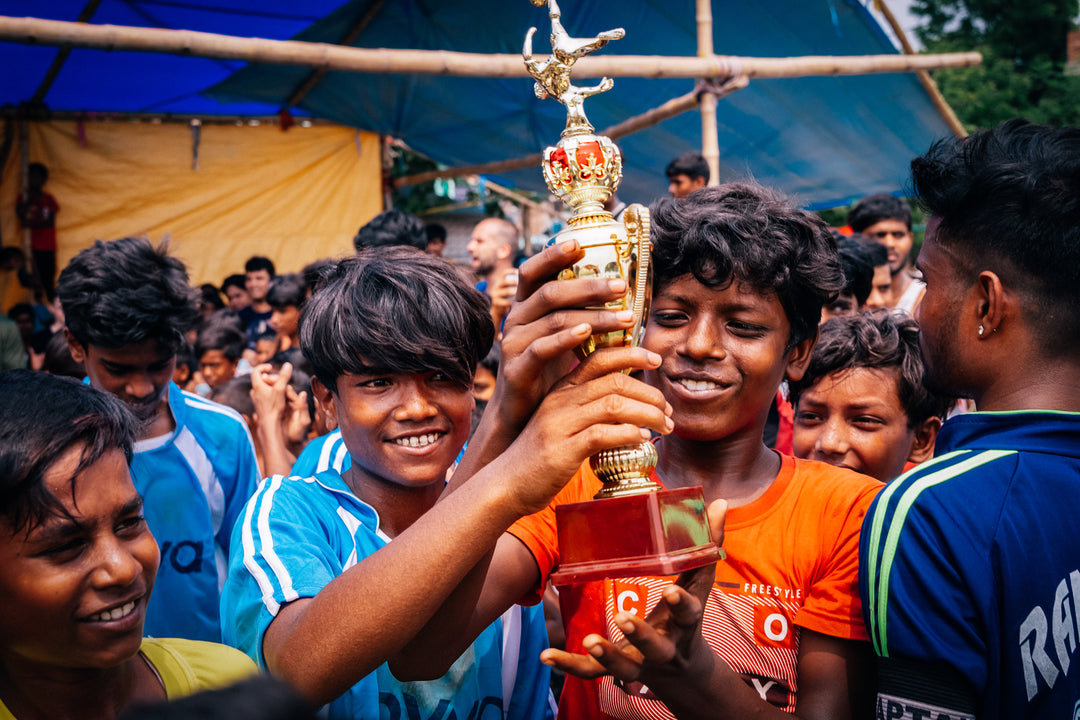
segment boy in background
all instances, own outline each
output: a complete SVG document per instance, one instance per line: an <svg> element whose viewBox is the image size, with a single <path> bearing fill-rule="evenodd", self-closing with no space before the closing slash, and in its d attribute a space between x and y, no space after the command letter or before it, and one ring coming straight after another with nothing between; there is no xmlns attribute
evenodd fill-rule
<svg viewBox="0 0 1080 720"><path fill-rule="evenodd" d="M848 223L853 231L882 244L886 248L891 279L892 302L888 307L911 314L921 297L925 286L919 279L914 266L912 251L914 241L911 210L905 200L883 193L868 196L855 205L848 215Z"/></svg>
<svg viewBox="0 0 1080 720"><path fill-rule="evenodd" d="M210 317L207 322L198 333L193 352L198 360L199 373L213 392L235 376L246 345L245 332L238 317L228 311L220 311Z"/></svg>
<svg viewBox="0 0 1080 720"><path fill-rule="evenodd" d="M22 226L30 230L34 269L35 274L50 303L55 296L56 262L57 241L56 236L56 216L59 211L59 205L53 196L43 189L49 177L48 168L41 163L34 162L29 164L27 172L27 190L19 195L16 205L16 214Z"/></svg>
<svg viewBox="0 0 1080 720"><path fill-rule="evenodd" d="M707 185L710 177L710 170L707 162L701 153L694 152L687 152L672 160L665 169L665 173L669 181L669 193L674 198L682 198Z"/></svg>
<svg viewBox="0 0 1080 720"><path fill-rule="evenodd" d="M156 591L147 610L146 633L153 636L218 641L221 634L218 603L232 527L258 479L251 438L242 419L232 410L181 390L172 382L176 354L187 330L199 319L198 292L191 287L183 263L140 237L98 242L76 255L60 275L57 291L66 317L66 334L73 359L84 363L90 384L124 400L141 422L131 467L135 487L144 499L147 522L162 551Z"/></svg>
<svg viewBox="0 0 1080 720"><path fill-rule="evenodd" d="M809 364L802 378L790 384L794 413L793 447L795 456L817 460L857 471L887 483L900 475L908 464L918 464L933 456L934 441L951 402L923 387L924 368L918 345L918 326L914 320L884 311L834 318L823 324Z"/></svg>

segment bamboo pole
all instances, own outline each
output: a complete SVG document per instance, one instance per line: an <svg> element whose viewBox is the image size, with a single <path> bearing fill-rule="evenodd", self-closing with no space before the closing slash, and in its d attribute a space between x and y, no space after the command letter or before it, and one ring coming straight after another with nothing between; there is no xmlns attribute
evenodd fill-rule
<svg viewBox="0 0 1080 720"><path fill-rule="evenodd" d="M471 166L424 172L395 178L393 182L395 187L403 187L442 178L470 175L495 174L539 166L542 160L542 153L535 153L524 157ZM659 106L603 130L597 133L615 140L655 125L665 120L698 107L698 93L695 91L672 99ZM746 86L746 81L744 77L740 82L732 82L724 95Z"/></svg>
<svg viewBox="0 0 1080 720"><path fill-rule="evenodd" d="M710 172L709 185L719 185L719 152L718 130L716 113L717 103L716 96L707 92L700 94L699 110L701 118L702 154L706 161ZM696 7L698 58L709 58L714 54L712 38L713 30L711 7L711 0L696 0Z"/></svg>
<svg viewBox="0 0 1080 720"><path fill-rule="evenodd" d="M262 63L293 65L376 74L415 74L505 78L528 77L520 55L480 54L430 50L402 50L344 47L327 44L236 37L192 31L104 25L0 16L0 40L24 43L199 56ZM582 58L575 66L577 77L709 78L745 75L752 79L891 73L978 65L982 58L977 52L932 55L816 56L789 58L754 58L714 55L709 58L605 55Z"/></svg>
<svg viewBox="0 0 1080 720"><path fill-rule="evenodd" d="M63 47L58 52L31 100L31 104L42 103L48 92L70 54L71 47ZM80 13L75 22L80 23L88 22L100 5L101 0L89 0Z"/></svg>
<svg viewBox="0 0 1080 720"><path fill-rule="evenodd" d="M937 85L926 69L915 70L916 76L929 96L932 103L942 116L947 124L955 135L960 138L966 137L968 133L954 111L945 99ZM899 40L906 55L916 55L915 51L908 39L904 30L884 0L875 0L876 6L882 13Z"/></svg>

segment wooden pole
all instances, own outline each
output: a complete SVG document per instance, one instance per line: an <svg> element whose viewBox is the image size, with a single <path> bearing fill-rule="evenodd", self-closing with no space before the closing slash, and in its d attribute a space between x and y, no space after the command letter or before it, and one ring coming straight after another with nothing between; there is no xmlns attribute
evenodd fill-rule
<svg viewBox="0 0 1080 720"><path fill-rule="evenodd" d="M511 78L528 77L521 56L504 54L476 54L446 51L357 48L325 44L237 37L192 31L104 25L0 16L0 40L24 43L200 56L263 63L293 65L376 74L413 74ZM604 55L583 58L575 65L576 77L706 78L745 75L752 79L890 73L978 65L982 57L976 52L935 55L896 55L780 58L750 58L714 55L708 58Z"/></svg>
<svg viewBox="0 0 1080 720"><path fill-rule="evenodd" d="M665 120L698 107L698 93L695 91L672 99L657 107L612 126L597 133L615 140L655 125ZM524 157L472 166L425 172L394 178L394 187L409 186L441 178L470 175L495 174L539 166L542 160L542 153L536 153ZM724 86L723 96L746 86L747 82L745 77Z"/></svg>
<svg viewBox="0 0 1080 720"><path fill-rule="evenodd" d="M937 85L926 69L922 69L915 72L916 76L929 96L932 103L955 135L961 138L966 137L968 133L954 111L945 99ZM899 40L906 55L915 55L915 51L908 39L904 30L884 0L875 0L876 6L882 13Z"/></svg>
<svg viewBox="0 0 1080 720"><path fill-rule="evenodd" d="M699 109L701 118L702 154L708 165L710 174L708 185L719 185L719 151L718 130L716 114L717 100L714 94L705 92L700 94ZM711 0L696 0L696 13L698 58L710 58L713 54L713 44L712 40L713 28L711 8Z"/></svg>

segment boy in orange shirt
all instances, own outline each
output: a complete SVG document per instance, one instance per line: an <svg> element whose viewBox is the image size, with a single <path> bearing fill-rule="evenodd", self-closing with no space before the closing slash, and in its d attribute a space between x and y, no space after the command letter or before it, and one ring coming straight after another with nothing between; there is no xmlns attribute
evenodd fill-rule
<svg viewBox="0 0 1080 720"><path fill-rule="evenodd" d="M668 488L702 485L714 522L726 503L726 562L687 574L680 580L707 595L700 661L689 674L664 665L640 664L641 655L623 652L623 631L633 638L649 631L642 618L661 625L686 596L670 588L671 578L630 578L564 586L560 596L569 652L546 650L541 659L568 672L559 713L569 718L653 718L706 716L712 718L773 717L848 718L870 709L869 652L856 583L860 521L881 483L848 470L780 455L763 445L762 434L770 403L782 379L798 380L810 359L822 306L843 284L835 246L823 223L763 186L732 184L698 191L683 200L662 199L653 210L654 293L643 346L659 356L659 367L645 370L645 381L662 392L672 409L673 432L656 441L659 460L653 479ZM400 677L436 673L476 632L514 601L536 599L560 557L555 531L554 506L591 498L601 484L585 464L546 510L518 521L499 541L489 561L480 564L393 668ZM552 252L523 265L519 297L508 321L497 392L453 483L512 439L549 385L540 369L556 364L558 343L589 311L551 306L556 291L544 283L560 269ZM532 337L540 313L547 313L552 352L543 357Z"/></svg>

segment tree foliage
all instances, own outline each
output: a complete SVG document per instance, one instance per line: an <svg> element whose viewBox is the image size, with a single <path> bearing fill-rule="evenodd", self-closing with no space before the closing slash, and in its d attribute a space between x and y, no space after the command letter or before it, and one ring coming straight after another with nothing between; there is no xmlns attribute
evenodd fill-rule
<svg viewBox="0 0 1080 720"><path fill-rule="evenodd" d="M968 129L992 127L1011 117L1023 116L1037 122L1058 125L1080 125L1080 77L1064 75L1067 33L1074 28L1080 4L1077 0L914 0L911 10L924 20L915 32L928 52L952 52L973 50L983 53L981 66L937 71L934 77L946 99Z"/></svg>

